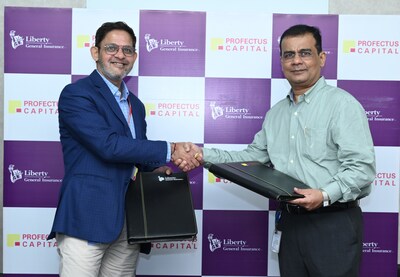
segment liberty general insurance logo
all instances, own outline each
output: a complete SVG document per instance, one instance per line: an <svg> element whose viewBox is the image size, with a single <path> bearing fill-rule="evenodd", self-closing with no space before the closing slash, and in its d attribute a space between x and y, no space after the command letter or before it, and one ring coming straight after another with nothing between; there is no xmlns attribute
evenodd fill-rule
<svg viewBox="0 0 400 277"><path fill-rule="evenodd" d="M14 164L10 164L8 168L10 175L10 180L13 184L22 179L23 179L24 182L31 183L45 182L48 183L61 183L62 179L58 178L54 178L49 175L49 172L45 171L35 171L31 169L27 169L21 170L16 168Z"/></svg>
<svg viewBox="0 0 400 277"><path fill-rule="evenodd" d="M63 49L66 47L63 45L57 45L51 42L50 38L48 37L39 37L32 35L27 35L24 37L18 34L15 30L11 30L9 34L9 35L11 39L11 45L14 50L21 46L25 46L25 48L44 49L42 48L49 49Z"/></svg>
<svg viewBox="0 0 400 277"><path fill-rule="evenodd" d="M225 251L230 252L260 252L263 250L258 246L251 246L248 241L244 240L236 240L229 238L220 238L216 237L213 233L209 233L207 237L209 244L209 251L214 252L218 249L220 249L225 252Z"/></svg>
<svg viewBox="0 0 400 277"><path fill-rule="evenodd" d="M197 48L188 46L183 40L172 40L168 38L159 39L153 38L152 39L151 34L147 33L148 34L145 34L144 38L146 42L146 49L149 53L157 49L160 51L165 52L197 52L201 51Z"/></svg>

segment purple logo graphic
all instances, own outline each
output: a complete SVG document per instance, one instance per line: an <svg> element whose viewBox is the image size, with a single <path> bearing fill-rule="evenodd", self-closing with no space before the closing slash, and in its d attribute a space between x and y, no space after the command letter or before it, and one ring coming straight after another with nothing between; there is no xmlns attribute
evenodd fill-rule
<svg viewBox="0 0 400 277"><path fill-rule="evenodd" d="M205 75L205 39L206 17L205 12L185 12L163 11L141 11L140 16L140 34L143 34L139 41L140 50L139 75L144 76L182 76L201 77Z"/></svg>
<svg viewBox="0 0 400 277"><path fill-rule="evenodd" d="M150 52L155 49L159 48L159 41L153 38L150 38L151 35L149 34L145 34L144 39L145 37L146 44L146 48L148 52ZM178 46L182 45L184 43L180 41L178 41L179 45Z"/></svg>
<svg viewBox="0 0 400 277"><path fill-rule="evenodd" d="M14 183L18 180L22 179L22 171L17 169L14 169L14 165L12 164L10 164L8 168L8 169L10 173L10 179L12 183Z"/></svg>
<svg viewBox="0 0 400 277"><path fill-rule="evenodd" d="M61 185L64 172L61 147L60 142L36 142L14 141L4 141L4 207L56 207L58 198L59 189Z"/></svg>
<svg viewBox="0 0 400 277"><path fill-rule="evenodd" d="M364 221L363 255L362 259L361 276L397 276L397 266L398 230L398 213L363 213Z"/></svg>
<svg viewBox="0 0 400 277"><path fill-rule="evenodd" d="M246 79L224 78L206 78L205 124L205 143L227 143L246 144L251 142L254 136L261 128L266 113L270 106L270 79Z"/></svg>
<svg viewBox="0 0 400 277"><path fill-rule="evenodd" d="M5 73L37 73L60 74L69 74L71 71L71 47L72 25L72 9L54 9L40 8L27 8L5 7L5 28L4 59Z"/></svg>
<svg viewBox="0 0 400 277"><path fill-rule="evenodd" d="M203 250L202 271L203 275L224 275L247 276L267 276L268 238L268 212L264 211L203 211Z"/></svg>
<svg viewBox="0 0 400 277"><path fill-rule="evenodd" d="M209 247L211 252L214 252L216 249L221 248L222 244L220 239L214 238L214 234L210 234L208 235Z"/></svg>
<svg viewBox="0 0 400 277"><path fill-rule="evenodd" d="M24 40L22 36L14 34L17 32L15 30L11 30L9 36L10 34L12 48L15 49L18 47L23 45L24 44Z"/></svg>

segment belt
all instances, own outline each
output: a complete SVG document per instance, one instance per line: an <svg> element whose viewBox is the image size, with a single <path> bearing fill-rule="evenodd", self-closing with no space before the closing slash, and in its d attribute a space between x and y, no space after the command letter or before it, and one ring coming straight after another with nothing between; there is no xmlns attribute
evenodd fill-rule
<svg viewBox="0 0 400 277"><path fill-rule="evenodd" d="M336 202L328 206L324 207L320 207L320 208L309 211L302 207L297 205L285 202L281 202L280 205L279 209L290 214L305 214L318 213L333 212L342 211L346 209L354 208L359 206L359 202L358 200L354 200L354 201L347 202L341 203L343 202Z"/></svg>

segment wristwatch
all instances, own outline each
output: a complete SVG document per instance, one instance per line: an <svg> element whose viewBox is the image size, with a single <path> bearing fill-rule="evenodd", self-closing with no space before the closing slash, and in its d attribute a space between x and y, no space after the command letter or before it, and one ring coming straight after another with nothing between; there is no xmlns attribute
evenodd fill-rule
<svg viewBox="0 0 400 277"><path fill-rule="evenodd" d="M326 191L322 190L321 190L323 197L323 207L326 207L330 205L331 204L330 201L329 197Z"/></svg>

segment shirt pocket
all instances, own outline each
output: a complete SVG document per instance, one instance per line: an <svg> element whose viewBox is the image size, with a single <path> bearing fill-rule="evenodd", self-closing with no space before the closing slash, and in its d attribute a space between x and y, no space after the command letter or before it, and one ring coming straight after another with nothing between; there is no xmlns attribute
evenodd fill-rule
<svg viewBox="0 0 400 277"><path fill-rule="evenodd" d="M303 146L304 148L304 152L306 156L315 161L323 160L326 156L327 150L327 139L328 129L326 128L314 128L306 127L305 129L304 127L304 132L305 142Z"/></svg>

